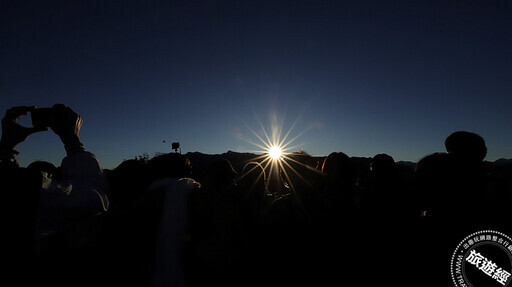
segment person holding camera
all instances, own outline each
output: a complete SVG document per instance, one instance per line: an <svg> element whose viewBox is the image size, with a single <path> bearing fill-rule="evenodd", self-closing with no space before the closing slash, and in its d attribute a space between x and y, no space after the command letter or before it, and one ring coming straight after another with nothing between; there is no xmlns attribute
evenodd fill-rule
<svg viewBox="0 0 512 287"><path fill-rule="evenodd" d="M69 242L79 238L66 238L70 233L61 230L73 229L73 234L81 234L75 230L80 228L75 223L84 221L106 211L109 205L107 196L109 187L101 166L94 154L85 150L79 136L83 121L81 117L65 105L58 104L49 109L37 109L33 106L14 107L7 110L2 121L2 135L0 141L0 185L1 195L0 199L3 236L7 243L2 245L3 258L10 267L7 271L8 277L16 278L17 281L29 281L35 279L28 275L41 273L43 268L46 277L50 268L59 268L73 262L58 262L59 259L69 259L57 256L68 253L66 247L54 247L61 242ZM43 172L26 168L20 168L16 159L18 152L14 149L34 133L48 130L50 127L60 138L68 155L62 160L60 177L52 177ZM16 122L30 111L34 127L23 127ZM40 110L45 110L44 120L34 121L38 112L44 117ZM40 242L39 238L44 237L60 239L58 240ZM67 234L64 236L51 237L51 234ZM37 260L41 261L41 252L45 261L38 265ZM60 273L57 278L66 278ZM50 252L47 258L44 252Z"/></svg>

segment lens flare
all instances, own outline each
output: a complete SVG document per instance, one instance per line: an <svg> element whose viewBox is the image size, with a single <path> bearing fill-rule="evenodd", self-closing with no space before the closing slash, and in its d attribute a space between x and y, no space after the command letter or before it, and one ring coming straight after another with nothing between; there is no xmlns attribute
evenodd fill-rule
<svg viewBox="0 0 512 287"><path fill-rule="evenodd" d="M268 152L269 157L273 160L277 160L281 159L282 153L281 148L277 146L274 146L270 148Z"/></svg>
<svg viewBox="0 0 512 287"><path fill-rule="evenodd" d="M245 126L258 141L255 141L241 137L238 138L256 147L258 150L248 150L246 151L261 154L251 160L259 163L262 167L264 172L267 176L267 180L265 184L269 187L270 192L280 192L280 187L273 185L277 189L272 190L267 184L272 181L274 184L282 181L295 195L295 184L308 184L301 174L292 166L298 165L307 168L312 168L294 159L292 155L294 150L298 150L301 146L296 143L297 139L314 126L309 125L306 129L292 137L292 131L299 121L300 116L296 119L287 131L283 133L284 118L279 121L276 114L271 119L270 130L267 131L256 113L254 114L260 128L258 133L247 124ZM240 175L240 179L244 178L251 170ZM291 181L300 179L302 183Z"/></svg>

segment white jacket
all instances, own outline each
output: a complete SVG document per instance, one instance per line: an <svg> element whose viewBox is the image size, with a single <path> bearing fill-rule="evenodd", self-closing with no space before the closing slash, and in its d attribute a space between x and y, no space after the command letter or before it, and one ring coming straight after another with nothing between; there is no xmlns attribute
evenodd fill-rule
<svg viewBox="0 0 512 287"><path fill-rule="evenodd" d="M200 188L200 184L189 178L164 178L153 182L149 188L149 192L163 188L165 191L163 206L157 237L155 270L150 282L150 287L165 286L172 286L177 287L186 286L184 277L182 260L184 239L187 231L188 201L189 196L193 189Z"/></svg>
<svg viewBox="0 0 512 287"><path fill-rule="evenodd" d="M36 233L39 235L53 231L64 225L78 221L104 212L108 209L109 203L107 195L109 191L109 185L99 162L94 154L82 149L69 154L62 160L61 167L62 179L49 178L47 174L43 172L43 177L41 194L39 207L37 228Z"/></svg>

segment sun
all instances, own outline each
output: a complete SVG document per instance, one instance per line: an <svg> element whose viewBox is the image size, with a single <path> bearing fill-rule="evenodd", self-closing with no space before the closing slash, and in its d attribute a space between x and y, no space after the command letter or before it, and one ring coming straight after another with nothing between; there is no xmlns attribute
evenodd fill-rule
<svg viewBox="0 0 512 287"><path fill-rule="evenodd" d="M282 153L282 151L280 147L276 146L272 146L268 151L269 158L270 157L272 160L276 160L281 159Z"/></svg>
<svg viewBox="0 0 512 287"><path fill-rule="evenodd" d="M263 124L256 113L254 113L256 119L262 131L257 132L248 125L244 126L254 135L259 142L256 142L239 136L238 138L258 148L259 149L248 151L260 154L251 160L259 163L263 170L264 177L267 178L265 185L270 181L275 181L276 183L285 182L290 188L293 193L295 193L295 188L292 179L298 178L307 183L305 179L296 170L290 163L301 165L309 169L310 167L294 159L291 152L302 146L295 143L297 139L310 129L314 127L313 125L308 126L305 130L292 137L292 131L298 122L300 117L296 119L287 131L283 134L283 127L284 119L279 120L277 116L273 116L268 133ZM257 168L256 166L239 177L242 178ZM278 189L274 192L279 192L281 187L275 186L273 187ZM292 172L295 176L290 178ZM273 177L273 180L268 179Z"/></svg>

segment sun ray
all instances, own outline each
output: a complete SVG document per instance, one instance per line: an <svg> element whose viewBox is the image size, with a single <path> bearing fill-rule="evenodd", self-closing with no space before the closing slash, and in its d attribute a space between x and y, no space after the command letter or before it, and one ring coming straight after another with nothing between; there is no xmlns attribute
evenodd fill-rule
<svg viewBox="0 0 512 287"><path fill-rule="evenodd" d="M308 165L298 161L288 156L284 156L286 160L289 160L306 168L309 170L313 171L317 173L322 174L322 172L317 169L314 168Z"/></svg>
<svg viewBox="0 0 512 287"><path fill-rule="evenodd" d="M252 159L255 160L264 159L264 161L269 160L268 156L265 154L261 154L263 155L260 155Z"/></svg>
<svg viewBox="0 0 512 287"><path fill-rule="evenodd" d="M282 148L285 148L296 140L306 132L310 129L312 128L310 127L308 127L308 128L300 133L292 139L283 145Z"/></svg>
<svg viewBox="0 0 512 287"><path fill-rule="evenodd" d="M250 173L259 167L260 167L259 165L255 165L254 167L247 171L238 178L238 180L242 179ZM260 175L258 178L259 180ZM259 163L258 163L258 164L262 165ZM264 172L263 170L262 173Z"/></svg>
<svg viewBox="0 0 512 287"><path fill-rule="evenodd" d="M287 172L282 163L284 161L279 161L279 164L284 175L289 185L293 195L294 195L297 200L297 201L301 207L302 208L304 208L302 201L300 197L297 193L294 185L292 181L289 177Z"/></svg>
<svg viewBox="0 0 512 287"><path fill-rule="evenodd" d="M265 136L268 141L268 143L272 143L272 141L269 136L262 123L258 116L255 113L255 116L259 124L259 125L263 132Z"/></svg>
<svg viewBox="0 0 512 287"><path fill-rule="evenodd" d="M255 150L244 150L244 152L257 154L261 154L257 156L259 157L257 158L261 158L268 157L268 153L267 155L269 149L265 148L267 149Z"/></svg>
<svg viewBox="0 0 512 287"><path fill-rule="evenodd" d="M273 174L274 164L275 166L275 161L271 161L271 160L269 161L270 167L269 175L271 178Z"/></svg>
<svg viewBox="0 0 512 287"><path fill-rule="evenodd" d="M292 167L289 163L284 160L279 163L283 163L287 165L289 169L293 172L301 179L302 179L305 183L306 181L303 176Z"/></svg>
<svg viewBox="0 0 512 287"><path fill-rule="evenodd" d="M267 161L267 162L264 167L264 170L267 170L268 166L272 164L272 160L271 162L270 158L267 157L267 159L265 159L262 163L266 161ZM269 173L269 177L270 175L272 173Z"/></svg>
<svg viewBox="0 0 512 287"><path fill-rule="evenodd" d="M284 152L282 153L286 153L293 150L297 150L302 146L298 145L293 145L295 146L285 147L286 148L281 147L281 150Z"/></svg>
<svg viewBox="0 0 512 287"><path fill-rule="evenodd" d="M248 126L246 124L246 126L249 130L250 131L266 146L266 148L262 148L265 150L271 147L270 146L270 145L262 139L260 135L259 135L253 130ZM259 147L261 146L255 143L252 144L259 146L257 147ZM251 141L250 143L252 143Z"/></svg>
<svg viewBox="0 0 512 287"><path fill-rule="evenodd" d="M296 194L295 189L295 188L292 181L290 179L287 172L282 163L283 162L280 162L278 163L281 168L282 171L285 176L285 177L287 181L290 186L290 188L294 194Z"/></svg>
<svg viewBox="0 0 512 287"><path fill-rule="evenodd" d="M302 114L294 120L290 128L285 131L283 128L284 124L284 119L273 115L270 120L270 129L267 131L264 127L262 122L255 112L255 117L261 130L257 132L246 125L246 128L257 138L259 142L245 141L255 146L258 150L252 151L257 154L261 153L252 160L258 162L267 176L268 182L272 182L272 187L277 190L270 189L269 192L281 192L281 184L286 183L294 195L300 201L296 193L297 184L305 183L309 186L311 186L304 177L305 175L299 173L296 164L321 173L314 168L306 165L294 159L288 155L301 146L294 142L311 128L311 125L303 131L293 136ZM255 166L242 175L241 178L245 177L247 173L254 172ZM291 182L294 180L299 182Z"/></svg>
<svg viewBox="0 0 512 287"><path fill-rule="evenodd" d="M266 150L270 147L266 147L261 145L257 143L255 143L249 140L241 138L241 140L250 144L252 144L259 148L260 148L263 150L253 151L252 152L261 152ZM252 151L248 151L250 152Z"/></svg>
<svg viewBox="0 0 512 287"><path fill-rule="evenodd" d="M302 114L300 115L299 115L291 126L287 133L285 135L279 143L280 146L283 146L286 140L293 129L297 123L300 118Z"/></svg>

